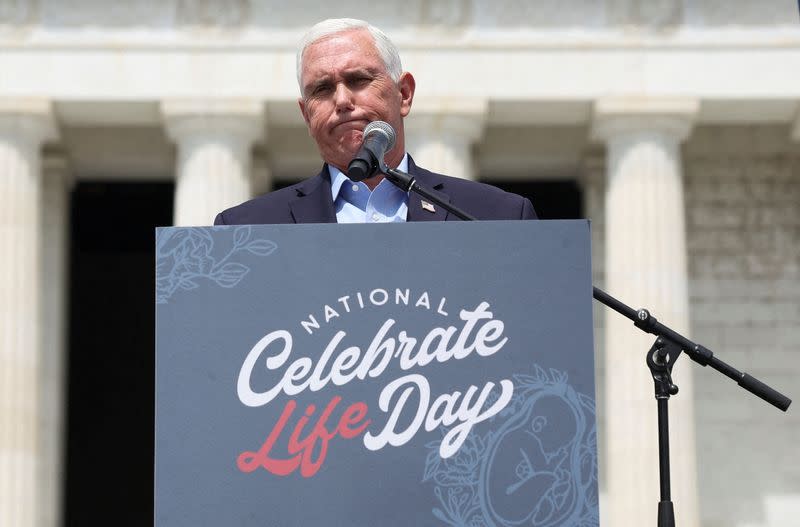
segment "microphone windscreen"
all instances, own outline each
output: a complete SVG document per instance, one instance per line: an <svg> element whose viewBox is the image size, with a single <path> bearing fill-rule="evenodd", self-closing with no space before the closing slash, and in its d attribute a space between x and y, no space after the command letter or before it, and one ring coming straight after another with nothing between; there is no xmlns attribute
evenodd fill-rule
<svg viewBox="0 0 800 527"><path fill-rule="evenodd" d="M394 147L396 140L396 135L395 131L391 125L383 121L373 121L366 125L363 131L363 137L366 138L371 133L378 131L384 133L388 139L386 151L390 150Z"/></svg>

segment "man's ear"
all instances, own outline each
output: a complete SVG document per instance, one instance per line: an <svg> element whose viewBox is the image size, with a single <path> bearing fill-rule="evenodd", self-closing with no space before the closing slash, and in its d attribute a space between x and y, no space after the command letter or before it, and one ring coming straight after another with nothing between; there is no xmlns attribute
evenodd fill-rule
<svg viewBox="0 0 800 527"><path fill-rule="evenodd" d="M401 76L398 83L401 96L401 116L406 117L409 113L412 105L415 88L415 80L412 74L408 72L404 72Z"/></svg>
<svg viewBox="0 0 800 527"><path fill-rule="evenodd" d="M302 98L298 98L298 102L301 113L305 122L308 127L309 124L309 119L306 111L305 102Z"/></svg>

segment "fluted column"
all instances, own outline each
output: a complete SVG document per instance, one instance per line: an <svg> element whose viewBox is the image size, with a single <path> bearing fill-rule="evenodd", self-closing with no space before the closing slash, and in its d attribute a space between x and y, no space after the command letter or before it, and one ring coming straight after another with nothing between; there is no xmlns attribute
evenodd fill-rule
<svg viewBox="0 0 800 527"><path fill-rule="evenodd" d="M56 527L62 524L65 442L66 374L65 370L67 333L66 329L67 311L67 244L69 228L69 196L73 182L65 156L61 152L45 152L42 165L43 182L42 187L42 253L41 282L43 287L42 296L42 357L40 371L40 440L39 491L40 499L38 507L40 527Z"/></svg>
<svg viewBox="0 0 800 527"><path fill-rule="evenodd" d="M42 184L40 150L43 142L56 138L56 132L50 103L40 100L5 100L0 100L0 525L19 527L35 526L37 521L38 494L37 483L40 458L39 437L39 408L41 328L40 276L41 210L40 205Z"/></svg>
<svg viewBox="0 0 800 527"><path fill-rule="evenodd" d="M267 160L266 155L263 151L254 151L252 158L251 175L253 195L260 195L272 191L274 183L271 170Z"/></svg>
<svg viewBox="0 0 800 527"><path fill-rule="evenodd" d="M488 109L487 101L480 99L450 99L442 100L430 99L415 102L411 112L404 124L407 150L419 165L431 171L471 180L476 178L472 147L483 136Z"/></svg>
<svg viewBox="0 0 800 527"><path fill-rule="evenodd" d="M800 110L799 110L792 125L791 135L792 141L800 142Z"/></svg>
<svg viewBox="0 0 800 527"><path fill-rule="evenodd" d="M592 134L597 139L605 141L607 147L605 213L605 286L609 293L634 307L647 306L662 322L687 335L689 328L687 253L680 144L689 134L699 104L693 100L606 99L596 102ZM657 414L652 379L645 363L645 354L655 339L635 328L629 320L610 310L606 310L605 357L606 475L610 525L649 525L656 521L659 496ZM678 525L691 527L699 525L697 496L691 361L684 356L673 371L673 378L681 392L670 400L670 423L672 494Z"/></svg>
<svg viewBox="0 0 800 527"><path fill-rule="evenodd" d="M256 141L263 138L265 129L263 103L251 100L205 101L191 100L164 101L161 107L168 135L177 144L177 155L174 223L179 226L211 224L219 211L251 198L252 192L251 169L251 148Z"/></svg>

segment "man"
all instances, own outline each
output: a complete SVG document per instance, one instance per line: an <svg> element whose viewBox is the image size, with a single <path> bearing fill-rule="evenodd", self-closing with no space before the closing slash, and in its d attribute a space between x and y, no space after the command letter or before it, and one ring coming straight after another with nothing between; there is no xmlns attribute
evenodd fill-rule
<svg viewBox="0 0 800 527"><path fill-rule="evenodd" d="M380 120L388 123L396 130L396 144L385 156L386 165L414 174L421 186L437 191L440 197L480 219L490 220L511 219L533 219L537 217L529 200L491 186L433 173L418 167L405 151L403 119L410 113L415 89L415 80L409 72L403 72L397 49L383 32L363 21L351 19L329 19L315 25L302 40L297 59L297 72L301 93L299 100L300 111L325 163L319 174L298 184L270 193L224 211L216 216L215 224L350 223L446 220L458 219L438 206L426 202L415 195L408 195L379 174L356 184L345 177L348 165L362 144L364 127L371 121Z"/></svg>

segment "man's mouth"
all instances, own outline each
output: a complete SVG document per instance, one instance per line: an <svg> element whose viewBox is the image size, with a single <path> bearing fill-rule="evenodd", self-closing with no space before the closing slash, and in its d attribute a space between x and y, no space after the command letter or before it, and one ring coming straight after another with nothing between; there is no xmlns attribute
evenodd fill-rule
<svg viewBox="0 0 800 527"><path fill-rule="evenodd" d="M349 131L353 130L358 131L363 131L364 127L369 123L366 119L353 119L338 123L333 126L332 130L338 132Z"/></svg>

